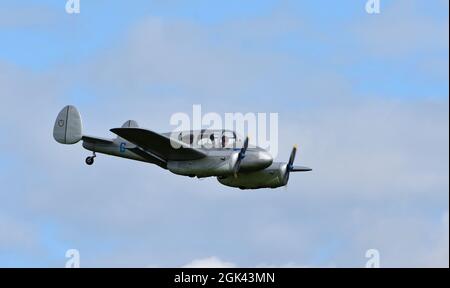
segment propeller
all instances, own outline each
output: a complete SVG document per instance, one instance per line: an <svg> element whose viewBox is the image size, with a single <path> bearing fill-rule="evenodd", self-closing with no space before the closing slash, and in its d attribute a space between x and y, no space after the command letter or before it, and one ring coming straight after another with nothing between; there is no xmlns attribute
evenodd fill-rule
<svg viewBox="0 0 450 288"><path fill-rule="evenodd" d="M241 162L245 157L245 154L248 147L249 141L249 137L247 137L244 142L243 146L239 152L238 154L233 155L232 161L234 162L233 169L233 173L235 178L236 178L240 168Z"/></svg>
<svg viewBox="0 0 450 288"><path fill-rule="evenodd" d="M297 145L294 145L294 146L290 155L288 163L286 165L286 170L283 177L283 184L286 185L287 185L289 178L289 176L290 172L294 170L293 168L294 168L293 164L295 159L297 149Z"/></svg>

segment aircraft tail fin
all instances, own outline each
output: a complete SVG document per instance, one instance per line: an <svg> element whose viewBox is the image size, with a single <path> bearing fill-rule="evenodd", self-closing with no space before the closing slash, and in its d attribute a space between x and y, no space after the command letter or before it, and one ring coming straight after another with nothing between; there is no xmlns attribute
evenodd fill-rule
<svg viewBox="0 0 450 288"><path fill-rule="evenodd" d="M124 128L137 128L139 127L137 122L134 120L129 120L125 122L121 127Z"/></svg>
<svg viewBox="0 0 450 288"><path fill-rule="evenodd" d="M139 128L137 121L133 120L128 120L120 127L123 128ZM118 143L123 142L127 142L126 140L119 136L118 135L114 141Z"/></svg>
<svg viewBox="0 0 450 288"><path fill-rule="evenodd" d="M82 123L80 114L77 109L77 108L71 105L67 105L59 113L57 117L54 125L53 134L54 139L59 143L64 144L74 144L78 142L82 139Z"/></svg>

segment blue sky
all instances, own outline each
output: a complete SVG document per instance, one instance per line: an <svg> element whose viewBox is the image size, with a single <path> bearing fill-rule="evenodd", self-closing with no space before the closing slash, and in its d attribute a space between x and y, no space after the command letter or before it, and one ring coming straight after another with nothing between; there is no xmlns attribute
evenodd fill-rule
<svg viewBox="0 0 450 288"><path fill-rule="evenodd" d="M119 1L81 0L81 14L65 14L65 1L57 0L31 1L2 1L0 5L0 130L0 182L0 266L64 266L66 249L79 248L83 266L181 266L200 261L220 261L236 266L314 266L363 267L365 250L379 248L384 266L448 266L448 1L405 1L381 0L381 15L370 15L365 12L365 1L157 1ZM89 154L78 145L65 146L54 143L51 134L54 119L62 105L75 104L81 112L86 133L109 138L108 130L131 118L150 129L158 131L170 130L169 117L176 112L191 113L193 104L201 104L204 112L278 112L280 120L280 160L285 161L293 143L301 145L298 163L314 167L314 173L296 175L287 189L241 192L222 186L213 179L200 181L178 177L152 166L101 156L93 167L86 168L82 160Z"/></svg>

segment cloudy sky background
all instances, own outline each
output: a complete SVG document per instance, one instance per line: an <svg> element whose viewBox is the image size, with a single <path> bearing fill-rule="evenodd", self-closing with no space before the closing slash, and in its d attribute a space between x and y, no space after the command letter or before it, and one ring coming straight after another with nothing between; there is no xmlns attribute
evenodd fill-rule
<svg viewBox="0 0 450 288"><path fill-rule="evenodd" d="M381 15L367 15L364 1L260 1L131 1L81 0L81 14L66 15L63 0L0 1L0 3L0 266L37 266L64 267L66 249L76 248L81 252L81 266L173 267L190 266L275 267L364 267L366 249L379 249L383 267L449 266L449 57L448 0L381 0ZM82 115L85 133L112 138L109 130L129 119L136 119L141 126L157 131L170 131L169 117L176 112L192 113L192 104L201 104L204 112L279 112L279 151L277 160L286 161L294 142L301 146L295 164L313 166L314 172L292 175L287 189L244 191L222 186L213 178L202 180L179 177L152 165L99 155L94 166L86 167L83 159L90 154L79 145L59 145L52 138L53 119L65 104L77 105Z"/></svg>

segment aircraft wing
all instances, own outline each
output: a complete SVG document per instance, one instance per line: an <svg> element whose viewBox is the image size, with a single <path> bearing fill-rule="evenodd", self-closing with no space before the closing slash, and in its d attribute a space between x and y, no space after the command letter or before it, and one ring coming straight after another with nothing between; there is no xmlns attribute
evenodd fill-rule
<svg viewBox="0 0 450 288"><path fill-rule="evenodd" d="M140 128L115 128L110 130L112 132L132 143L144 150L156 155L165 160L194 160L202 158L206 156L206 154L200 150L190 147L186 144L177 140L157 133L152 131ZM176 143L179 147L178 149L173 147L171 142Z"/></svg>

